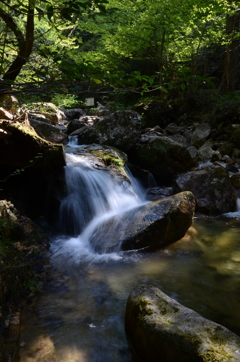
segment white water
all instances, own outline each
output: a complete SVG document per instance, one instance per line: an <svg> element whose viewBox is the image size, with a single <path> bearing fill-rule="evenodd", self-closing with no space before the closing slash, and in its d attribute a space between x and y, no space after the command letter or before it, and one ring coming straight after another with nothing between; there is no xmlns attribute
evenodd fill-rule
<svg viewBox="0 0 240 362"><path fill-rule="evenodd" d="M240 198L238 198L237 201L237 210L234 212L230 212L223 214L227 217L232 218L238 218L236 219L240 218Z"/></svg>
<svg viewBox="0 0 240 362"><path fill-rule="evenodd" d="M132 175L129 169L125 169L131 182L131 186L127 181L114 179L108 171L94 168L84 156L70 154L66 155L67 164L65 171L67 193L66 197L62 200L60 208L59 227L59 231L63 236L57 238L53 241L52 248L52 252L61 260L64 254L64 262L68 261L75 264L84 259L86 261L102 259L106 260L111 259L117 259L121 258L120 245L115 252L100 255L94 251L89 241L94 232L101 223L113 216L119 215L144 203L145 191L138 181Z"/></svg>

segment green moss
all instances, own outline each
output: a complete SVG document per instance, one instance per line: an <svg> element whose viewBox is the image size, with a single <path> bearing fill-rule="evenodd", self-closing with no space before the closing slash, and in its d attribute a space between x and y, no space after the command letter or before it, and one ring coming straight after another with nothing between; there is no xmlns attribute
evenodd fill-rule
<svg viewBox="0 0 240 362"><path fill-rule="evenodd" d="M199 355L202 357L202 358L204 362L219 362L231 360L232 356L228 354L225 350L222 349L222 350L212 348L207 350L205 350L207 351Z"/></svg>
<svg viewBox="0 0 240 362"><path fill-rule="evenodd" d="M106 166L116 166L122 169L124 169L125 161L119 158L117 158L112 155L101 150L90 150L90 153L99 158L103 161Z"/></svg>
<svg viewBox="0 0 240 362"><path fill-rule="evenodd" d="M143 312L144 316L146 315L150 315L154 314L154 312L151 307L154 305L154 304L147 300L146 299L145 297L140 297L138 300L137 305L138 305L140 310Z"/></svg>

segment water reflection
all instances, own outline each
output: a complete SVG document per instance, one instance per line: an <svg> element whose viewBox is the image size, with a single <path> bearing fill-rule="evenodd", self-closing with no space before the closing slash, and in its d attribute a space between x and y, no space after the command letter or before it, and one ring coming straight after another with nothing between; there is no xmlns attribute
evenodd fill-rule
<svg viewBox="0 0 240 362"><path fill-rule="evenodd" d="M188 234L181 240L164 249L154 253L141 254L134 252L122 253L121 257L115 260L92 260L90 264L81 259L80 265L69 265L53 258L53 268L47 285L42 294L37 298L32 299L23 312L20 342L22 346L16 361L21 362L55 361L60 362L130 362L131 358L124 332L124 314L127 297L134 287L140 284L151 284L157 287L186 306L191 308L208 318L220 323L240 335L240 318L239 314L240 302L240 256L239 227L232 227L230 222L211 219L204 220L196 219Z"/></svg>

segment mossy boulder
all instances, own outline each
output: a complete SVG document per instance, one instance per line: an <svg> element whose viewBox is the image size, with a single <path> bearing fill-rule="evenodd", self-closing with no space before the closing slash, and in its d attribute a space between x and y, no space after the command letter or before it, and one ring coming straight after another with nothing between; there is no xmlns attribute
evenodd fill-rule
<svg viewBox="0 0 240 362"><path fill-rule="evenodd" d="M136 145L128 154L130 162L150 171L163 183L171 183L172 179L177 173L181 173L189 170L196 165L195 161L191 156L187 148L167 137L163 136L158 136L153 139L142 138L141 143L136 144Z"/></svg>
<svg viewBox="0 0 240 362"><path fill-rule="evenodd" d="M90 242L96 252L103 253L119 250L155 250L181 239L185 234L191 225L195 209L195 200L191 192L184 192L172 196L137 207L121 214L110 218L98 226L93 232Z"/></svg>
<svg viewBox="0 0 240 362"><path fill-rule="evenodd" d="M63 111L59 110L53 103L47 102L36 102L23 108L28 108L27 111L32 114L38 115L42 115L49 119L54 126L63 120L66 119L66 116Z"/></svg>
<svg viewBox="0 0 240 362"><path fill-rule="evenodd" d="M108 171L117 182L118 179L120 184L126 180L130 185L131 182L128 176L124 167L126 164L128 159L126 154L122 151L114 147L104 145L94 144L88 145L84 145L80 148L71 147L70 145L65 146L66 152L67 152L83 156L95 169L104 170Z"/></svg>
<svg viewBox="0 0 240 362"><path fill-rule="evenodd" d="M223 167L215 165L210 165L208 167L177 176L173 183L173 188L174 192L179 192L189 190L194 194L196 201L196 211L201 213L214 215L226 213L232 211L236 211L237 205L237 194L232 185L228 174Z"/></svg>
<svg viewBox="0 0 240 362"><path fill-rule="evenodd" d="M139 286L133 290L128 299L126 307L125 324L126 332L135 360L143 362L207 362L236 362L240 360L240 338L226 328L203 317L192 310L187 308L168 296L157 288L152 286Z"/></svg>

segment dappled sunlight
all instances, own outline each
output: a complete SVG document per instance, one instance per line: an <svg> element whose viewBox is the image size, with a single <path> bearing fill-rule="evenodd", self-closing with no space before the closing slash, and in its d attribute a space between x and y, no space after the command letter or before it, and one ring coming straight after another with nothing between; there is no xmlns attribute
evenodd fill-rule
<svg viewBox="0 0 240 362"><path fill-rule="evenodd" d="M20 345L24 346L26 348L22 348L22 349L19 360L18 358L16 362L52 362L54 361L56 357L55 352L55 348L52 340L49 336L42 334L38 336L35 336L31 341L30 343L29 339L26 344L22 341L21 340ZM30 328L32 332L34 331Z"/></svg>
<svg viewBox="0 0 240 362"><path fill-rule="evenodd" d="M74 346L70 345L68 346L64 346L60 347L56 356L58 362L75 362L77 361L82 362L86 362L89 360L86 352L82 351L83 350L79 350ZM79 338L81 338L80 335Z"/></svg>

